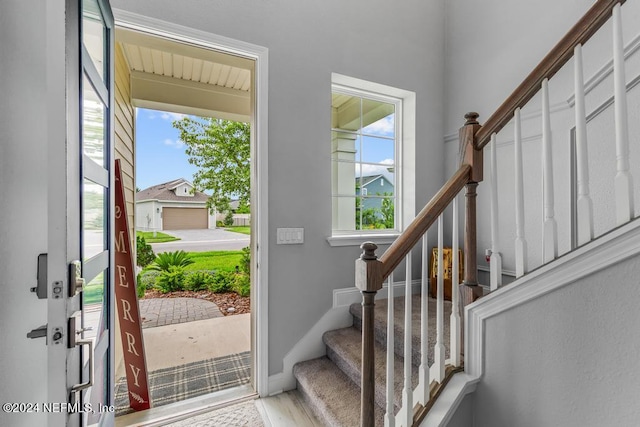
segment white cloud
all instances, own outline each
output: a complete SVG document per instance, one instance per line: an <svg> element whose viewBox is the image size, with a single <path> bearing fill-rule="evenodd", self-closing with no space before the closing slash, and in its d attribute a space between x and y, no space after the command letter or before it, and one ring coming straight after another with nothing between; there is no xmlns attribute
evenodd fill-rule
<svg viewBox="0 0 640 427"><path fill-rule="evenodd" d="M184 114L171 112L163 112L160 117L164 120L171 121L180 120L188 115Z"/></svg>
<svg viewBox="0 0 640 427"><path fill-rule="evenodd" d="M171 139L165 139L163 142L165 145L177 148L181 148L184 146L184 142L180 140L177 140L175 141Z"/></svg>
<svg viewBox="0 0 640 427"><path fill-rule="evenodd" d="M362 164L361 168L362 174L359 169L356 165L356 176L370 176L382 174L390 180L393 178L391 172L389 172L388 167L383 165L394 165L393 159L386 159L381 162L382 165L378 165Z"/></svg>
<svg viewBox="0 0 640 427"><path fill-rule="evenodd" d="M381 119L363 128L363 132L366 133L380 135L392 135L395 129L394 124L394 115L392 114Z"/></svg>

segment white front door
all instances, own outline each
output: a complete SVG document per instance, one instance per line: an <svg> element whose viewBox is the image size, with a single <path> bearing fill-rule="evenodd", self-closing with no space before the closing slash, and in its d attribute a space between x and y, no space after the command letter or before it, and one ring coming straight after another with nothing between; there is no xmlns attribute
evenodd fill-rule
<svg viewBox="0 0 640 427"><path fill-rule="evenodd" d="M112 272L113 260L112 242L113 218L113 113L111 108L113 101L113 17L107 0L66 0L65 9L66 136L64 146L52 150L49 190L48 275L49 279L48 316L48 401L67 405L49 417L49 426L113 425L113 304Z"/></svg>

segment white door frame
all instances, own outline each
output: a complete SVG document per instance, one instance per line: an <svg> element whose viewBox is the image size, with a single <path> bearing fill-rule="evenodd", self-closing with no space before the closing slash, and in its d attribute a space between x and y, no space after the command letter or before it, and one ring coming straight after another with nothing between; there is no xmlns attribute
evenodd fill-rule
<svg viewBox="0 0 640 427"><path fill-rule="evenodd" d="M259 215L252 215L252 259L251 320L251 343L252 347L254 388L261 397L268 396L268 244L268 144L268 116L268 49L264 47L141 15L114 8L115 26L143 32L177 41L244 57L255 61L255 81L251 147L252 168L251 173L251 205Z"/></svg>

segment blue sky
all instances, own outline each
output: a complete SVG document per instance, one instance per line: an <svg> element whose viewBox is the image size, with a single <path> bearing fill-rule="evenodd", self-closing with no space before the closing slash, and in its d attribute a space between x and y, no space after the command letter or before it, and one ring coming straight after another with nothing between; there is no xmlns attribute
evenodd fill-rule
<svg viewBox="0 0 640 427"><path fill-rule="evenodd" d="M185 153L185 148L179 137L179 131L172 126L173 121L185 116L181 114L138 108L136 112L136 184L141 190L158 184L180 178L184 178L192 182L196 167L188 163L188 157Z"/></svg>
<svg viewBox="0 0 640 427"><path fill-rule="evenodd" d="M154 185L180 178L185 178L193 183L193 175L198 169L189 163L184 144L179 137L179 131L172 126L172 122L185 116L181 114L140 108L136 108L136 186L142 190ZM394 164L393 145L386 141L364 136L362 161L374 162L384 164ZM366 127L362 130L369 135L390 136L394 134L394 115L392 114ZM362 164L362 175L370 175L382 173L392 178L384 166Z"/></svg>

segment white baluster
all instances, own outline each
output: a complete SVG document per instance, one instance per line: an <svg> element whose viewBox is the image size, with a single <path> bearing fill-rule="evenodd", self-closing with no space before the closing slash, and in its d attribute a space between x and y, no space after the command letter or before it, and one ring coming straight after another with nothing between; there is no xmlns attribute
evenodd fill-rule
<svg viewBox="0 0 640 427"><path fill-rule="evenodd" d="M502 284L502 259L499 250L499 221L498 198L497 158L497 149L496 134L494 133L491 137L490 150L491 148L491 212L491 244L490 267L490 287L491 291L497 290Z"/></svg>
<svg viewBox="0 0 640 427"><path fill-rule="evenodd" d="M514 112L514 148L515 158L514 162L515 168L515 188L516 210L516 231L515 248L516 278L524 275L527 271L527 245L524 232L524 196L523 173L522 139L521 132L521 112L519 107Z"/></svg>
<svg viewBox="0 0 640 427"><path fill-rule="evenodd" d="M434 363L436 370L434 380L440 383L444 380L445 368L445 348L443 340L444 316L444 277L443 254L443 217L441 214L438 219L438 253L437 276L437 301L436 324L436 343L434 349Z"/></svg>
<svg viewBox="0 0 640 427"><path fill-rule="evenodd" d="M577 235L578 245L582 245L592 240L594 235L593 218L593 207L589 187L588 154L585 99L584 80L582 53L582 45L578 44L574 49L574 62L575 66L574 71L576 136L577 178L578 195L577 200Z"/></svg>
<svg viewBox="0 0 640 427"><path fill-rule="evenodd" d="M412 266L411 257L411 252L406 256L405 295L405 312L404 335L404 383L402 403L403 411L401 417L400 422L403 427L408 427L412 425L413 421L413 407L412 370L412 293L411 285L412 277L411 270Z"/></svg>
<svg viewBox="0 0 640 427"><path fill-rule="evenodd" d="M548 84L548 79L545 78L542 83L542 153L543 175L543 210L544 214L543 231L543 262L546 263L553 261L557 256L558 251L557 232L557 224L554 215L554 193L552 143L550 119L550 106Z"/></svg>
<svg viewBox="0 0 640 427"><path fill-rule="evenodd" d="M395 427L394 386L394 360L395 356L394 347L394 300L393 277L393 272L388 279L388 296L387 303L388 307L387 320L387 336L386 373L386 411L384 421L385 427Z"/></svg>
<svg viewBox="0 0 640 427"><path fill-rule="evenodd" d="M633 182L629 167L629 147L627 101L624 55L621 15L621 7L618 3L613 10L613 34L614 94L615 100L614 104L616 141L617 173L615 177L616 215L617 225L621 225L631 220L634 215L633 188Z"/></svg>
<svg viewBox="0 0 640 427"><path fill-rule="evenodd" d="M452 278L451 301L452 307L450 319L450 356L451 364L456 367L460 366L461 362L460 354L461 350L461 322L459 308L459 292L458 287L460 283L459 270L459 240L458 197L454 197L452 205L453 214L452 237Z"/></svg>
<svg viewBox="0 0 640 427"><path fill-rule="evenodd" d="M421 358L418 376L419 376L418 388L415 391L414 399L416 403L424 404L428 401L430 396L429 391L429 383L428 344L428 302L429 296L428 258L429 260L427 233L422 237L422 259L421 282L421 337L420 341L421 345Z"/></svg>

